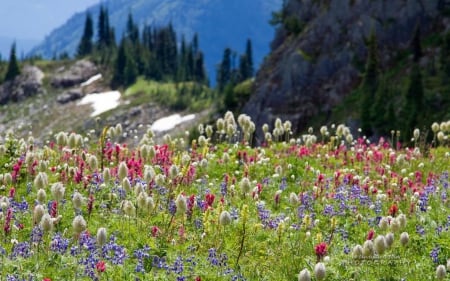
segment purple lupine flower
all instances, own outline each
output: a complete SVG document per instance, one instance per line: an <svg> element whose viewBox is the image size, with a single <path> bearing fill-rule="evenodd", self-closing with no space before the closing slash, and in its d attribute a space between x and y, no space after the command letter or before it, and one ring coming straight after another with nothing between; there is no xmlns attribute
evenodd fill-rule
<svg viewBox="0 0 450 281"><path fill-rule="evenodd" d="M31 243L40 244L38 243L42 242L43 233L42 229L38 226L34 226L36 227L33 227L30 237L30 241Z"/></svg>
<svg viewBox="0 0 450 281"><path fill-rule="evenodd" d="M334 211L334 206L330 204L326 204L323 211L323 214L327 216L333 216L335 212Z"/></svg>
<svg viewBox="0 0 450 281"><path fill-rule="evenodd" d="M169 203L168 210L169 212L172 216L176 214L176 209L177 211L176 205L174 200L170 200Z"/></svg>
<svg viewBox="0 0 450 281"><path fill-rule="evenodd" d="M438 264L439 263L439 259L438 255L439 257L440 248L441 247L438 246L434 247L430 253L430 256L435 264Z"/></svg>
<svg viewBox="0 0 450 281"><path fill-rule="evenodd" d="M55 233L52 238L50 245L50 250L56 253L58 253L62 255L64 255L68 248L69 243L69 239L62 237L60 233Z"/></svg>
<svg viewBox="0 0 450 281"><path fill-rule="evenodd" d="M10 256L11 259L14 259L18 257L27 258L31 256L32 255L31 250L30 244L27 242L22 242L15 244L13 247L12 252Z"/></svg>
<svg viewBox="0 0 450 281"><path fill-rule="evenodd" d="M150 257L149 253L150 247L147 245L145 245L142 249L138 249L134 251L134 257L136 257L138 261L136 266L135 268L135 272L140 272L144 273L146 272L144 266L144 259L148 258Z"/></svg>

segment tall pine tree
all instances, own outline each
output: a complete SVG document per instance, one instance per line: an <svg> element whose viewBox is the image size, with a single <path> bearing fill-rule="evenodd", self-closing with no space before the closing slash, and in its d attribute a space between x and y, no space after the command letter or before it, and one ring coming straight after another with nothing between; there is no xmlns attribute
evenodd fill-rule
<svg viewBox="0 0 450 281"><path fill-rule="evenodd" d="M77 57L82 57L91 54L93 50L93 43L92 41L94 32L93 29L93 21L90 13L88 12L86 15L86 17L84 29L82 37L78 46L77 53Z"/></svg>
<svg viewBox="0 0 450 281"><path fill-rule="evenodd" d="M5 81L13 80L16 76L20 75L20 70L17 59L16 54L16 43L13 43L11 47L8 66L7 71L5 75L4 80Z"/></svg>
<svg viewBox="0 0 450 281"><path fill-rule="evenodd" d="M372 118L371 110L376 91L378 86L379 80L379 65L377 53L377 42L374 30L372 31L368 40L368 54L365 71L365 74L360 88L362 96L360 110L361 128L363 132L366 136L370 136L373 134L372 127L372 123L371 116Z"/></svg>
<svg viewBox="0 0 450 281"><path fill-rule="evenodd" d="M415 62L410 72L409 83L408 88L405 97L405 104L403 108L404 127L403 130L404 140L408 140L412 137L412 132L417 125L419 125L419 121L423 115L423 110L424 90L420 66Z"/></svg>

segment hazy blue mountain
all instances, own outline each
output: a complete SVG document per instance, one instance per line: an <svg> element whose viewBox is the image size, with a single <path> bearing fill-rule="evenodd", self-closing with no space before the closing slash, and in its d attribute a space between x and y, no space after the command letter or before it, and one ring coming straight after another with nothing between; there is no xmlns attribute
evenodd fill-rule
<svg viewBox="0 0 450 281"><path fill-rule="evenodd" d="M7 60L9 56L12 44L15 42L16 44L17 54L19 58L26 55L39 41L34 39L15 38L0 36L0 53L2 60Z"/></svg>
<svg viewBox="0 0 450 281"><path fill-rule="evenodd" d="M116 36L120 37L123 33L128 13L132 12L135 21L141 26L148 23L154 26L160 26L172 22L179 36L183 34L189 41L195 32L199 33L200 47L204 52L209 76L213 78L216 66L220 62L224 48L229 47L241 54L244 50L246 38L251 38L253 45L255 65L259 65L264 57L269 51L269 46L274 34L274 30L268 23L271 17L271 12L280 9L282 0L157 0L109 0L102 3L109 9L110 24L116 28ZM82 12L74 15L63 25L56 29L47 36L44 41L33 49L29 55L40 54L47 58L67 51L71 56L75 51L81 37L86 13ZM96 4L88 9L93 15L95 28L98 15L100 4Z"/></svg>

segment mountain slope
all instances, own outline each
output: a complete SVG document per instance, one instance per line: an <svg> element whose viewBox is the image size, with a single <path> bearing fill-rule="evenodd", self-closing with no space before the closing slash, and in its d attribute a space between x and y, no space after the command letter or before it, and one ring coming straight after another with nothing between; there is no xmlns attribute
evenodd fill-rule
<svg viewBox="0 0 450 281"><path fill-rule="evenodd" d="M272 11L278 10L281 5L282 0L248 0L244 1L236 0L223 1L219 0L110 0L102 2L108 9L111 26L115 26L117 38L123 34L128 13L132 12L135 22L141 27L145 24L160 26L171 22L179 35L185 35L189 41L195 32L199 33L200 47L204 52L207 70L210 77L214 77L216 64L220 62L224 47L230 47L239 53L243 52L246 38L252 39L255 65L259 65L264 57L269 51L269 44L273 36L273 29L268 23ZM55 30L39 45L32 50L29 55L41 55L48 58L63 52L74 54L82 34L85 17L85 13L78 13L73 16L63 25ZM93 15L95 28L100 5L95 5L88 9Z"/></svg>
<svg viewBox="0 0 450 281"><path fill-rule="evenodd" d="M272 124L277 117L292 122L294 132L302 132L314 119L320 116L321 122L329 122L336 107L341 104L348 95L358 87L363 76L367 52L366 42L371 32L375 32L378 43L378 54L381 71L387 73L394 67L399 67L398 76L388 81L392 85L400 82L404 84L412 64L410 45L416 25L420 24L424 38L445 30L446 21L438 8L439 0L417 1L405 1L401 0L383 1L357 0L353 1L343 0L324 1L294 0L287 1L281 13L285 21L280 25L273 43L272 53L265 61L257 75L254 85L255 92L243 110L256 121L259 140L264 139L259 126L265 123ZM424 50L424 59L419 63L423 71L432 67L432 63L438 61L439 46L436 44ZM332 120L333 122L342 121L359 125L353 114L360 110L359 100L356 96L351 106L343 110L344 120ZM432 107L427 104L426 109L434 113ZM425 89L427 94L431 90Z"/></svg>

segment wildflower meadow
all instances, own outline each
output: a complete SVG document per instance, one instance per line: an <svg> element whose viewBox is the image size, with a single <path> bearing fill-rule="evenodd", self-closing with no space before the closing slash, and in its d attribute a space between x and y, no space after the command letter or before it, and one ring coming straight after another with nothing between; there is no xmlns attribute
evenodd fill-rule
<svg viewBox="0 0 450 281"><path fill-rule="evenodd" d="M415 128L414 139L406 143L400 143L400 132L393 131L392 135L372 141L342 125L332 125L311 129L304 135L293 136L290 122L277 119L275 123L261 127L265 139L254 142L255 125L247 115L241 115L236 118L229 111L213 125L198 126L198 136L192 141L187 133L177 137L164 136L164 142L156 143L152 131L142 126L142 133L129 144L119 142L124 132L120 124L84 134L59 132L43 140L17 138L12 130L3 135L0 150L0 280L292 280L448 280L450 265L450 204L449 199L450 139L450 121L434 124L429 128L431 137L427 138L425 133Z"/></svg>

